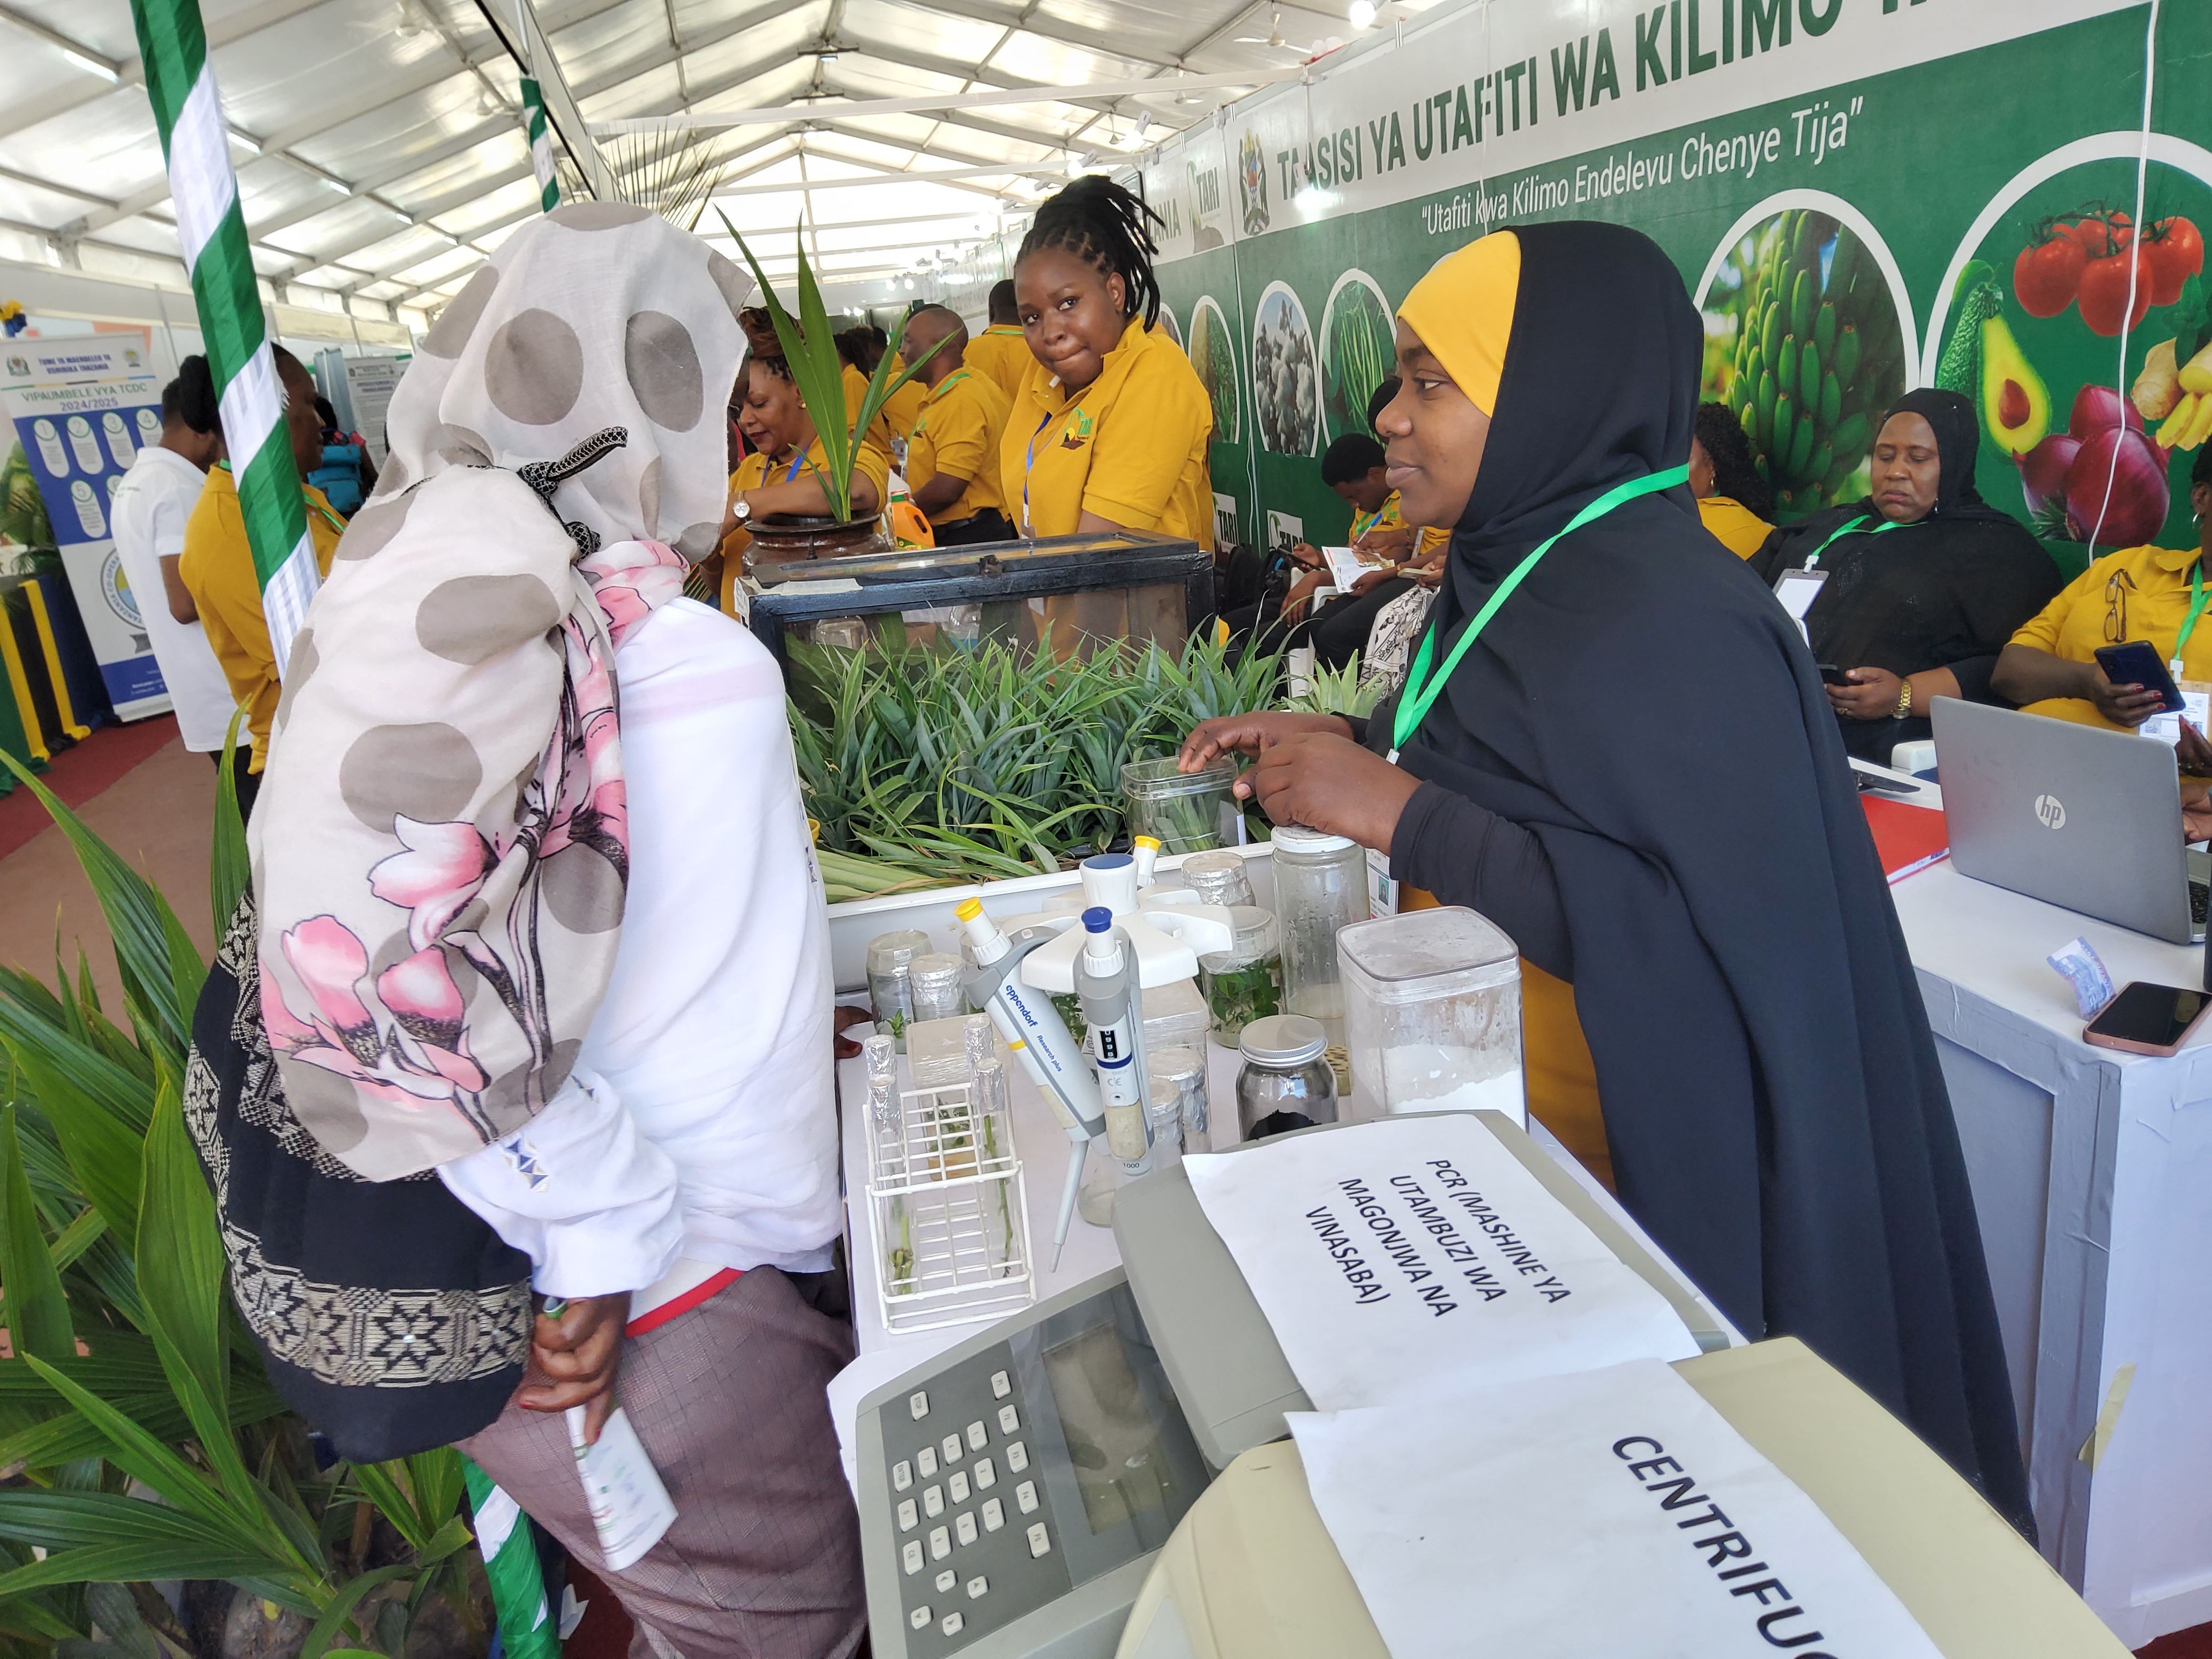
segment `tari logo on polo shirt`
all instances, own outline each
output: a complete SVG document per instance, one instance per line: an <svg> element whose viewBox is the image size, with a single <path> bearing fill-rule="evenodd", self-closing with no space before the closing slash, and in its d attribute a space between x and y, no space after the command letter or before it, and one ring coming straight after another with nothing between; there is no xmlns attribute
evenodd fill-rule
<svg viewBox="0 0 2212 1659"><path fill-rule="evenodd" d="M2036 798L2033 808L2038 821L2046 828L2054 830L2063 829L2067 818L2066 810L2061 801L2053 795L2044 793Z"/></svg>

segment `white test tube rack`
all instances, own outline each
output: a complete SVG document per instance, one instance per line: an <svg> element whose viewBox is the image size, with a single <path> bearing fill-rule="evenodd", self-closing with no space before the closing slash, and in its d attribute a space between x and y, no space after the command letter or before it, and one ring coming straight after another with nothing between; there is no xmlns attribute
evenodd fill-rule
<svg viewBox="0 0 2212 1659"><path fill-rule="evenodd" d="M878 1298L887 1329L905 1332L995 1320L1032 1304L1036 1291L1021 1164L1013 1151L1011 1124L1000 1113L978 1114L965 1083L902 1091L896 1128L870 1124L869 1217L876 1255Z"/></svg>

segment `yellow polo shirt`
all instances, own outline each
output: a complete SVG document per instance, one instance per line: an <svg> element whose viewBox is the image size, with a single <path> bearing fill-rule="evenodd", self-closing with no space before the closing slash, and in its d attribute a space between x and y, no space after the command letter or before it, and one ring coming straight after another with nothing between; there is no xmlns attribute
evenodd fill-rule
<svg viewBox="0 0 2212 1659"><path fill-rule="evenodd" d="M252 738L251 773L260 773L264 768L270 731L281 690L263 606L260 587L233 474L227 462L210 467L201 495L187 520L179 572L196 605L209 643L222 667L234 700L248 706L246 726ZM344 525L319 488L303 484L307 524L320 574L326 576Z"/></svg>
<svg viewBox="0 0 2212 1659"><path fill-rule="evenodd" d="M967 488L955 503L932 521L944 526L960 522L985 509L1006 510L1006 499L1000 485L1000 456L1011 406L995 383L963 363L930 392L909 435L906 476L910 492L917 490L941 471L969 480Z"/></svg>
<svg viewBox="0 0 2212 1659"><path fill-rule="evenodd" d="M1094 381L1073 398L1042 365L1033 362L1013 404L1001 447L1001 484L1017 526L1042 538L1073 534L1086 511L1125 527L1212 544L1213 517L1206 452L1213 422L1207 393L1183 353L1162 330L1147 331L1140 319L1133 319Z"/></svg>
<svg viewBox="0 0 2212 1659"><path fill-rule="evenodd" d="M1729 497L1716 495L1698 499L1698 507L1704 527L1739 558L1748 559L1759 551L1774 527Z"/></svg>
<svg viewBox="0 0 2212 1659"><path fill-rule="evenodd" d="M1387 532L1405 528L1399 491L1392 491L1374 515L1364 515L1355 511L1347 535L1351 542L1356 544L1359 538L1373 531ZM1418 562L1449 541L1451 532L1446 528L1422 527L1407 562Z"/></svg>
<svg viewBox="0 0 2212 1659"><path fill-rule="evenodd" d="M969 341L963 358L966 366L995 382L1006 396L1010 404L1018 398L1021 385L1036 361L1030 349L1023 330L1015 325L994 325Z"/></svg>
<svg viewBox="0 0 2212 1659"><path fill-rule="evenodd" d="M2106 644L2141 639L2153 643L2162 660L2170 660L2191 601L2191 573L2198 562L2199 550L2142 545L2111 553L2095 560L2039 614L2014 633L2010 642L2039 649L2065 660L2093 663L2096 649ZM2212 606L2208 607L2182 650L2182 680L2212 681ZM2027 712L2113 730L2123 730L2105 719L2088 699L2056 698L2026 705Z"/></svg>
<svg viewBox="0 0 2212 1659"><path fill-rule="evenodd" d="M818 434L807 447L805 461L794 470L790 458L776 461L771 475L769 457L757 450L744 456L729 478L728 491L732 498L738 491L814 476L809 468L825 469L828 462ZM719 550L724 557L720 593L720 607L727 615L739 615L735 598L742 570L743 555L751 538L744 529L737 526L722 542ZM872 439L861 442L856 456L854 471L873 482L879 504L888 502L890 460L888 453Z"/></svg>
<svg viewBox="0 0 2212 1659"><path fill-rule="evenodd" d="M842 383L845 397L845 416L847 429L851 430L866 395L870 377L848 363L842 368ZM893 433L886 406L879 409L867 437L883 446L887 453Z"/></svg>
<svg viewBox="0 0 2212 1659"><path fill-rule="evenodd" d="M910 442L914 426L919 419L929 390L916 378L896 388L885 400L883 410L896 436ZM890 373L893 377L905 371L907 365L902 356L895 356L890 359Z"/></svg>

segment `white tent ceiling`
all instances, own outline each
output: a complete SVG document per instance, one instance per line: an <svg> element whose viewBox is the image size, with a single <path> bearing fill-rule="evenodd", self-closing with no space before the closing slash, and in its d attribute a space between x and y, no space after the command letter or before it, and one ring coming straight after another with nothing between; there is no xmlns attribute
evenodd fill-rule
<svg viewBox="0 0 2212 1659"><path fill-rule="evenodd" d="M805 220L809 258L842 284L896 274L990 234L1066 171L1105 164L1212 113L1237 88L1178 86L1180 78L1282 72L1351 26L1324 0L538 0L537 21L607 161L671 143L669 133L611 133L603 122L772 110L773 117L682 131L716 168L716 201L751 242L775 280L791 270L793 228ZM276 297L395 319L435 308L481 258L538 207L519 112L519 71L501 40L517 36L515 0L483 0L503 22L496 31L477 0L202 0L257 268ZM0 250L21 258L177 283L177 244L157 137L143 84L128 0L0 0ZM1040 89L1068 93L1065 100L919 111L848 112L847 102ZM1083 89L1111 82L1158 82L1158 89L1079 97Z"/></svg>

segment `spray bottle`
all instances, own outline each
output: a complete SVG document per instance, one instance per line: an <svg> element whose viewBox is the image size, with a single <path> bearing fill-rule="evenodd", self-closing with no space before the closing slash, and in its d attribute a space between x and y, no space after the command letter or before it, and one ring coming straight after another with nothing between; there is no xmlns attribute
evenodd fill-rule
<svg viewBox="0 0 2212 1659"><path fill-rule="evenodd" d="M1146 1070L1142 1036L1142 1018L1130 950L1109 909L1101 906L1085 910L1082 920L1085 933L1083 949L1074 965L1075 990L1088 1025L1103 1111L1108 1150L1128 1175L1143 1173L1151 1144L1145 1094Z"/></svg>
<svg viewBox="0 0 2212 1659"><path fill-rule="evenodd" d="M1088 1143L1107 1131L1097 1080L1048 997L1023 982L1020 969L1030 953L1056 938L1056 930L1044 927L1023 927L1006 936L984 912L980 900L970 897L956 908L977 966L966 985L970 1005L983 1008L1063 1125L1073 1146L1055 1229L1053 1267L1056 1270L1074 1212Z"/></svg>

